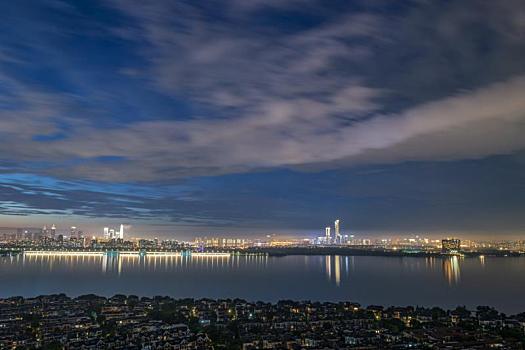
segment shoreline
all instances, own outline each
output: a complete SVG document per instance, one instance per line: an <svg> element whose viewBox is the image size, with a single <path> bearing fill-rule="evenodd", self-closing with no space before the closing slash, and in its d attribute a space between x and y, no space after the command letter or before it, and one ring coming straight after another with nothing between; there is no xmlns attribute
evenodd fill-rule
<svg viewBox="0 0 525 350"><path fill-rule="evenodd" d="M435 251L403 250L397 250L377 248L330 247L277 247L273 248L260 248L234 249L220 249L201 252L202 251L180 250L173 251L159 250L109 250L77 249L25 249L21 248L7 249L0 250L0 257L17 256L15 255L24 254L30 256L90 255L139 256L178 257L177 256L210 257L249 256L263 256L274 257L297 256L365 256L388 257L409 257L432 258L446 258L454 256L467 258L478 257L525 257L525 252L505 251L498 250L470 251L464 251L454 254L447 254Z"/></svg>
<svg viewBox="0 0 525 350"><path fill-rule="evenodd" d="M455 256L462 257L478 257L482 256L489 257L525 257L525 253L506 251L490 250L475 252L467 252L463 251L457 254L445 254L440 252L399 250L394 250L375 248L366 249L345 247L294 247L290 248L251 248L245 251L252 253L263 253L274 257L300 255L310 256L315 255L322 255L359 256L397 257L417 257L428 258L430 257L439 258Z"/></svg>

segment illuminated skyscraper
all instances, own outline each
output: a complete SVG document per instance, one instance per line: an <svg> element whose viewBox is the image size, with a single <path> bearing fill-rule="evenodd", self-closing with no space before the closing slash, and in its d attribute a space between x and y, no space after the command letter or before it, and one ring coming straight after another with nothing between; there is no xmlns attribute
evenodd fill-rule
<svg viewBox="0 0 525 350"><path fill-rule="evenodd" d="M51 227L50 233L51 237L51 238L55 238L56 232L56 226L53 224Z"/></svg>
<svg viewBox="0 0 525 350"><path fill-rule="evenodd" d="M328 243L331 239L331 232L330 234L331 227L327 226L325 230L326 240Z"/></svg>
<svg viewBox="0 0 525 350"><path fill-rule="evenodd" d="M118 238L123 239L124 239L124 225L122 224L121 223L120 228L118 235Z"/></svg>
<svg viewBox="0 0 525 350"><path fill-rule="evenodd" d="M460 243L461 243L459 239L449 238L442 240L442 253L447 254L456 254L460 252Z"/></svg>
<svg viewBox="0 0 525 350"><path fill-rule="evenodd" d="M106 227L104 227L104 238L109 239L124 239L124 226L122 223L118 229L114 228Z"/></svg>
<svg viewBox="0 0 525 350"><path fill-rule="evenodd" d="M341 243L340 226L340 221L341 220L337 219L334 224L335 224L335 240L339 243Z"/></svg>

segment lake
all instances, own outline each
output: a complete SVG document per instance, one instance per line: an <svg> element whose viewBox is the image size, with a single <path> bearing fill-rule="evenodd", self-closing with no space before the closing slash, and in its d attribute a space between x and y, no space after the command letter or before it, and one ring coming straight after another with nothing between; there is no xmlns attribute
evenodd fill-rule
<svg viewBox="0 0 525 350"><path fill-rule="evenodd" d="M119 293L143 296L166 295L177 298L188 297L231 298L236 297L252 300L276 301L282 299L333 301L345 300L358 302L362 304L440 306L448 309L462 304L472 308L478 305L489 305L507 313L525 312L525 258L516 257L444 258L348 256L288 256L282 257L248 256L215 257L91 256L19 256L0 258L0 298L18 295L30 297L43 294L64 293L73 296L91 293L108 296Z"/></svg>

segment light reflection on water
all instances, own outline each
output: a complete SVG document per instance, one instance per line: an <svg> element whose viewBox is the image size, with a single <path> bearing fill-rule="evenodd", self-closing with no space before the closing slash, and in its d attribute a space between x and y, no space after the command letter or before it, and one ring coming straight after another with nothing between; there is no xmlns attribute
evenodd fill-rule
<svg viewBox="0 0 525 350"><path fill-rule="evenodd" d="M169 271L185 270L195 268L208 271L240 268L240 264L247 265L254 265L254 267L259 268L266 266L268 260L268 256L206 256L170 255L166 256L158 255L147 255L143 256L139 255L20 255L7 258L2 263L5 265L11 265L15 266L19 265L23 267L29 264L34 267L39 267L41 271L53 272L55 265L60 265L62 269L65 269L70 271L99 265L103 275L110 274L120 275L128 271L156 272L161 270Z"/></svg>
<svg viewBox="0 0 525 350"><path fill-rule="evenodd" d="M345 263L343 267L341 267L343 257L337 255L334 256L325 256L325 268L327 280L339 287L341 283L341 271L342 269L344 274L345 272L345 276L348 276L348 257L344 257ZM334 270L332 277L332 265Z"/></svg>
<svg viewBox="0 0 525 350"><path fill-rule="evenodd" d="M27 264L40 267L40 271L53 272L56 264L69 271L73 271L78 268L99 265L103 275L110 274L120 275L130 270L146 272L155 272L160 269L167 271L187 270L193 268L209 271L229 269L238 269L242 265L248 265L258 268L266 267L269 259L279 259L266 256L201 256L195 257L191 256L119 255L93 255L89 256L63 255L28 256L20 255L4 258L3 265L19 265L23 267ZM444 280L449 285L458 285L461 280L461 263L463 258L452 256L443 258L429 257L403 261L403 269L412 270L422 270L422 263L426 272L434 272L438 267L435 261L441 261L441 272ZM318 262L322 264L327 281L337 287L341 286L342 279L346 281L355 270L354 256L325 256ZM485 256L478 257L481 268L485 266ZM311 264L310 257L304 256L305 266ZM393 262L398 258L392 258Z"/></svg>
<svg viewBox="0 0 525 350"><path fill-rule="evenodd" d="M170 295L176 297L239 297L255 300L303 299L320 300L353 300L364 304L423 305L497 305L502 311L511 312L516 308L525 312L525 300L520 296L525 287L525 258L504 258L482 257L478 258L438 257L423 258L411 257L332 256L294 256L278 257L256 256L141 256L137 255L61 256L20 256L0 258L0 297L16 295L36 295L63 292L73 295L92 293L110 295L118 293L142 295Z"/></svg>
<svg viewBox="0 0 525 350"><path fill-rule="evenodd" d="M445 278L449 285L457 285L460 281L460 257L455 256L448 257L442 258L443 270L444 279Z"/></svg>

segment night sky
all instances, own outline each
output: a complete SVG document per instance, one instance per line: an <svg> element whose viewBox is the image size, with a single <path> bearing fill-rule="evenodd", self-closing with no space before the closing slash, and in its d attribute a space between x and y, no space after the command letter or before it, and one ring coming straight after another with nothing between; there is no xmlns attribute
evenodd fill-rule
<svg viewBox="0 0 525 350"><path fill-rule="evenodd" d="M343 233L378 235L405 233L447 233L501 237L525 233L525 1L484 1L304 1L296 0L169 1L117 0L97 1L19 0L0 2L0 226L40 226L54 223L63 228L75 224L87 231L99 232L101 227L122 222L131 225L132 234L187 237L230 233L249 237L268 233L309 235L322 234L325 226L341 218Z"/></svg>

